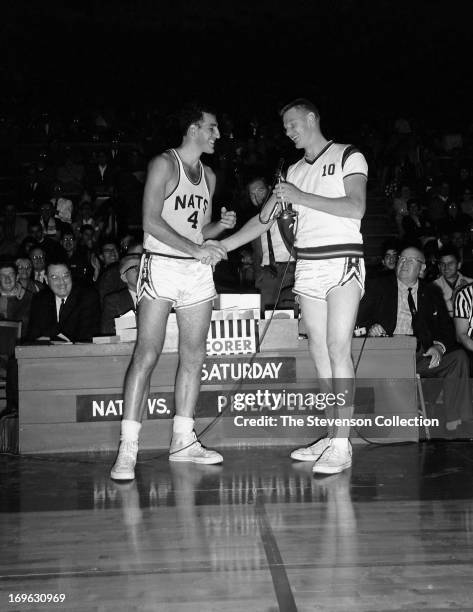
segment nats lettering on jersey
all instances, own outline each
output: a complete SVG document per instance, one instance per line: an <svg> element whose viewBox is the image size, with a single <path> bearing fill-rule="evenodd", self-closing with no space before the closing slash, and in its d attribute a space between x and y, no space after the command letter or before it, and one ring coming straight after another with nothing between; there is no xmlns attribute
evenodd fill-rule
<svg viewBox="0 0 473 612"><path fill-rule="evenodd" d="M172 149L168 152L173 156L178 167L178 182L174 190L165 198L161 212L162 219L179 235L199 245L204 242L202 230L211 219L211 198L206 179L203 165L199 162L199 180L191 180L187 175L181 159L176 150ZM188 254L163 242L149 233L144 234L144 248L151 252L158 252L165 255L183 257L188 257Z"/></svg>
<svg viewBox="0 0 473 612"><path fill-rule="evenodd" d="M190 208L202 210L205 216L208 206L208 200L201 195L193 194L183 194L181 198L180 194L175 197L174 210Z"/></svg>

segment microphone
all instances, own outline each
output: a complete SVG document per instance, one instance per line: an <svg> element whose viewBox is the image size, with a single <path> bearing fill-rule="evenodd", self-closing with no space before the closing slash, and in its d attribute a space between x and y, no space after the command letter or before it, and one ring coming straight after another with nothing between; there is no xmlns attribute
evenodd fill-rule
<svg viewBox="0 0 473 612"><path fill-rule="evenodd" d="M278 164L277 169L275 174L276 178L276 180L280 181L284 180L283 172L283 168L285 163L285 158L281 157L278 162Z"/></svg>
<svg viewBox="0 0 473 612"><path fill-rule="evenodd" d="M280 183L284 182L283 169L285 161L282 157L279 160L276 173L276 180L277 184L282 184ZM280 201L281 205L283 211L287 209L288 208L288 204L284 199Z"/></svg>

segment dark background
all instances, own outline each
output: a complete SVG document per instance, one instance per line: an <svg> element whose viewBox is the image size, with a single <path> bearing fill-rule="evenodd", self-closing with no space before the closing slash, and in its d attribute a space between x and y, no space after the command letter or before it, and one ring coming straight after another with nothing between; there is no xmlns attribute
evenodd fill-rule
<svg viewBox="0 0 473 612"><path fill-rule="evenodd" d="M433 123L440 128L461 129L470 123L472 22L468 13L469 3L377 0L288 1L260 0L238 2L207 0L149 0L130 2L122 0L84 0L80 2L28 2L17 0L4 9L0 32L2 104L33 104L51 109L78 108L86 104L108 104L129 109L156 108L169 109L192 97L210 99L219 109L248 119L254 113L270 118L280 104L300 95L311 97L320 106L325 121L338 126L389 117L405 116Z"/></svg>

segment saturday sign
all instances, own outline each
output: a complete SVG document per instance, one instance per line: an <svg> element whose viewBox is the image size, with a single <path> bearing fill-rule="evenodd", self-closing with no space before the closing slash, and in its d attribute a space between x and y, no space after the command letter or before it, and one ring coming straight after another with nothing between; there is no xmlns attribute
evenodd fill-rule
<svg viewBox="0 0 473 612"><path fill-rule="evenodd" d="M296 357L284 357L282 358L260 358L250 361L246 358L208 359L203 364L201 380L202 385L218 384L238 381L242 379L244 383L259 382L261 381L296 382Z"/></svg>

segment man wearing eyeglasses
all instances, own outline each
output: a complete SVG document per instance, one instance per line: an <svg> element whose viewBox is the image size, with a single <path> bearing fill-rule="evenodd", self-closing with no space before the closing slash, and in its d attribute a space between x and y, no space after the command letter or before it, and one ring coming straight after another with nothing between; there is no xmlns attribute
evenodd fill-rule
<svg viewBox="0 0 473 612"><path fill-rule="evenodd" d="M32 263L34 278L35 281L42 284L47 284L46 259L45 251L39 247L35 247L30 250L29 257Z"/></svg>
<svg viewBox="0 0 473 612"><path fill-rule="evenodd" d="M137 282L140 264L140 255L125 255L120 261L120 278L127 286L104 296L101 325L101 333L108 335L115 335L116 331L115 326L115 319L131 310L135 311L137 302Z"/></svg>
<svg viewBox="0 0 473 612"><path fill-rule="evenodd" d="M48 287L33 296L27 337L30 341L48 339L66 339L72 342L90 341L98 334L100 326L100 304L98 295L94 288L83 287L73 283L70 269L67 262L59 260L51 260L47 267Z"/></svg>
<svg viewBox="0 0 473 612"><path fill-rule="evenodd" d="M402 335L413 335L417 337L418 345L416 360L416 371L423 378L443 378L445 421L446 430L465 435L471 424L472 414L468 359L464 351L456 343L454 327L446 307L441 291L436 287L423 282L421 276L426 267L424 255L420 250L414 247L408 247L402 251L398 260L395 276L383 278L369 286L360 306L358 322L368 328L368 335L374 337ZM464 422L470 422L462 428L458 428Z"/></svg>

